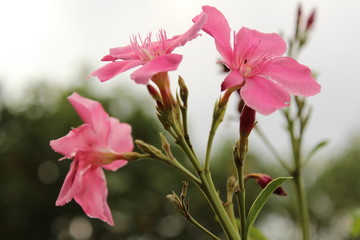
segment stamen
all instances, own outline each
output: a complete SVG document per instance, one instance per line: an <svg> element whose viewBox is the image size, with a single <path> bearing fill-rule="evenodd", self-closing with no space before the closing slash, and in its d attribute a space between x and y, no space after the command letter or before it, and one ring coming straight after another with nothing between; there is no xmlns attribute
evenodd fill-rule
<svg viewBox="0 0 360 240"><path fill-rule="evenodd" d="M151 41L152 35L150 32L145 39L142 39L140 35L136 36L134 35L130 40L131 45L134 51L138 56L139 58L143 60L148 61L152 59L156 56L158 56L166 54L166 44L168 39L167 38L166 33L162 28L156 36L157 40L156 42Z"/></svg>

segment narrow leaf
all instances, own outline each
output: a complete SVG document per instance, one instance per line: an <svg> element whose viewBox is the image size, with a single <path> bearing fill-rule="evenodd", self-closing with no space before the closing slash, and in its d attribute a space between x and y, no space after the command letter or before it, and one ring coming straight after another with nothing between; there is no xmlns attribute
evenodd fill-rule
<svg viewBox="0 0 360 240"><path fill-rule="evenodd" d="M268 199L275 190L284 182L290 179L292 179L292 177L280 177L271 181L261 192L253 203L249 211L247 218L245 232L246 230L247 235L249 235L249 229L251 229L258 215Z"/></svg>
<svg viewBox="0 0 360 240"><path fill-rule="evenodd" d="M322 141L315 146L313 148L309 153L307 156L306 161L305 160L304 165L309 161L316 152L328 144L328 142L329 141L326 140Z"/></svg>

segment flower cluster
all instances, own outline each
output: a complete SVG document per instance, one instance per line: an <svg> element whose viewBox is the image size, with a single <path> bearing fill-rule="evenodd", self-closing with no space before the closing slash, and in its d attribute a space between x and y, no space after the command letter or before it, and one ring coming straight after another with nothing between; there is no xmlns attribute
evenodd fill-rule
<svg viewBox="0 0 360 240"><path fill-rule="evenodd" d="M162 138L165 154L154 147L143 143L139 148L149 156L163 161L183 172L186 176L201 188L208 199L219 197L212 183L208 180L211 176L200 175L207 174L208 161L213 135L209 139L205 170L198 161L187 136L186 122L187 92L185 84L180 80L180 97L174 98L171 93L168 72L177 70L183 56L172 52L177 48L198 37L201 29L215 39L216 48L222 58L221 62L230 70L221 85L221 91L225 91L214 112L213 129L209 132L214 133L222 119L228 99L233 92L239 92L242 102L240 122L240 142L237 157L241 160L237 162L242 168L247 151L247 139L255 124L256 112L266 115L290 104L290 95L312 96L320 91L320 86L312 76L310 69L291 58L283 56L286 51L286 42L277 33L263 33L244 27L235 33L231 44L231 30L226 19L220 11L210 6L204 6L202 12L193 19L194 24L184 33L168 39L165 30L160 30L154 42L150 33L145 39L134 35L127 46L110 49L110 53L102 58L107 64L91 73L88 77L97 77L101 81L106 81L125 71L138 67L130 76L136 83L146 85L158 104L158 116L165 129L175 138L177 144L185 150L198 175L194 175L175 159L166 140ZM113 226L114 222L107 201L107 188L103 169L115 171L126 165L133 150L133 143L130 125L120 122L106 113L100 103L83 97L74 92L68 99L85 124L73 129L65 136L50 142L51 147L66 158L73 160L55 205L63 205L74 199L89 217L98 218ZM256 178L259 185L264 188L272 183L272 178L264 174L249 174L247 178ZM225 216L217 216L228 237L236 238L233 228ZM244 174L240 172L230 196L243 188ZM216 199L210 202L218 214L223 211ZM279 186L274 192L281 195L287 195ZM177 198L179 203L185 206L184 199ZM242 234L247 234L244 229ZM229 204L233 199L229 198Z"/></svg>

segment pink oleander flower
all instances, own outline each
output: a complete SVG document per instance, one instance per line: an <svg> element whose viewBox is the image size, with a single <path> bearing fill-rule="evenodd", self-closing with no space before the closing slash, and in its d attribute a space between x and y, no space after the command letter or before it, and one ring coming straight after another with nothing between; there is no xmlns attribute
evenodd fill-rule
<svg viewBox="0 0 360 240"><path fill-rule="evenodd" d="M133 147L133 142L131 134L131 126L125 123L121 123L116 119L108 116L99 102L94 101L83 97L74 92L68 99L79 115L84 122L81 126L73 129L65 136L56 140L51 141L50 144L53 150L61 154L66 158L73 159L57 200L56 205L61 206L67 203L73 199L78 203L89 217L99 218L111 225L115 225L107 202L107 190L106 181L102 168L114 171L126 165L127 161L123 160L121 154L132 151Z"/></svg>
<svg viewBox="0 0 360 240"><path fill-rule="evenodd" d="M233 46L231 46L230 39L231 30L225 17L220 11L213 7L207 6L203 6L203 12L207 13L208 19L202 29L215 39L216 48L222 57L222 63L226 65L230 72L223 82L221 86L222 91L230 88L232 90L240 90L240 94L246 105L260 113L267 115L282 107L288 106L290 99L290 94L295 95L310 96L319 92L321 87L312 76L310 69L289 57L281 57L286 51L286 43L278 34L272 33L271 34L263 33L243 27L234 35ZM200 19L198 15L193 21L196 22Z"/></svg>
<svg viewBox="0 0 360 240"><path fill-rule="evenodd" d="M133 72L130 76L137 84L148 84L149 80L155 75L162 72L166 72L176 70L182 59L182 55L172 53L175 48L182 46L189 41L195 38L199 35L198 33L207 20L206 14L201 14L198 20L188 31L181 35L168 39L165 31L161 29L157 37L157 41L152 41L151 34L150 34L144 39L138 39L135 35L131 40L130 45L124 47L114 48L110 49L110 54L102 58L102 61L109 61L111 62L93 72L88 76L97 76L100 81L106 81L127 70L141 65L143 66Z"/></svg>

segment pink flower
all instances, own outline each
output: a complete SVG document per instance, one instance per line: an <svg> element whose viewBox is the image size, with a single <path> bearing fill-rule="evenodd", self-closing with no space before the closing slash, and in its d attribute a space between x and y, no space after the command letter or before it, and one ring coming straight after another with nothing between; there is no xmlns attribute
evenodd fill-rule
<svg viewBox="0 0 360 240"><path fill-rule="evenodd" d="M107 191L106 180L102 168L109 170L114 171L125 165L127 161L122 160L121 154L127 152L131 152L133 148L133 144L130 125L124 123L120 123L117 119L110 117L104 110L100 103L83 97L74 92L68 99L84 122L82 125L72 130L65 136L56 140L51 141L50 144L53 150L61 154L66 158L73 159L69 172L66 177L55 205L61 206L67 203L73 199L81 206L86 214L90 217L98 218L112 225L114 224L110 209L107 203Z"/></svg>
<svg viewBox="0 0 360 240"><path fill-rule="evenodd" d="M246 105L263 114L267 115L280 108L287 106L290 101L290 94L296 95L309 96L313 95L319 92L321 87L312 76L309 68L300 64L292 58L282 56L286 51L286 42L277 34L273 33L269 34L263 33L243 27L234 36L233 48L230 43L230 36L231 30L226 19L223 14L214 7L204 6L202 11L208 14L208 20L202 29L214 38L217 50L222 57L222 61L230 70L230 72L221 85L222 91L230 88L240 89L240 94ZM199 20L200 15L194 18L195 23Z"/></svg>
<svg viewBox="0 0 360 240"><path fill-rule="evenodd" d="M201 14L198 20L188 31L181 35L168 39L165 31L161 29L157 37L158 42L153 42L150 33L145 39L137 38L135 35L131 40L130 45L124 47L114 48L110 49L110 54L103 57L102 61L109 61L111 62L93 72L88 76L97 76L102 81L106 81L127 70L141 65L143 65L129 76L137 83L146 85L153 76L159 73L176 70L182 59L182 55L171 53L176 48L185 45L185 43L195 38L199 35L198 33L207 20L206 14Z"/></svg>

